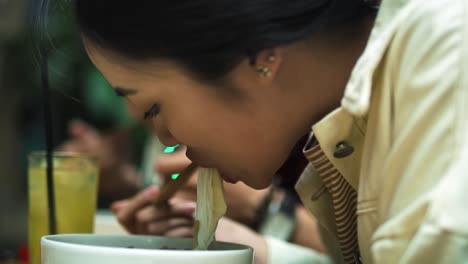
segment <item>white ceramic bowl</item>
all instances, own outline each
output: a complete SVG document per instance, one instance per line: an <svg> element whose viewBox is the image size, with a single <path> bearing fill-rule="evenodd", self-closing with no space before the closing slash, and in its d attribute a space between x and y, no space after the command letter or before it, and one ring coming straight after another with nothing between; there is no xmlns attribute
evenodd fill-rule
<svg viewBox="0 0 468 264"><path fill-rule="evenodd" d="M183 263L202 264L253 264L253 249L243 245L220 242L213 243L210 249L205 251L195 250L191 250L192 246L192 239L149 236L115 235L72 234L44 236L41 240L42 260L42 264L104 264L108 263L117 264L158 264L162 263L175 264Z"/></svg>

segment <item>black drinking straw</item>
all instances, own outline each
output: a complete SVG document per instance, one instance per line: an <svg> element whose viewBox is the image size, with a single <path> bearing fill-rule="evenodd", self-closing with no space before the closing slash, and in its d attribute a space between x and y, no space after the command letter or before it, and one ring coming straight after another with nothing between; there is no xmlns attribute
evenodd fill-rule
<svg viewBox="0 0 468 264"><path fill-rule="evenodd" d="M48 63L47 54L45 53L41 58L41 76L42 82L43 102L43 111L45 122L46 148L46 159L47 163L46 167L47 171L46 173L47 185L47 198L49 222L49 234L57 234L56 221L56 214L54 189L53 166L53 142L52 119L52 114L50 100L50 89L49 80Z"/></svg>

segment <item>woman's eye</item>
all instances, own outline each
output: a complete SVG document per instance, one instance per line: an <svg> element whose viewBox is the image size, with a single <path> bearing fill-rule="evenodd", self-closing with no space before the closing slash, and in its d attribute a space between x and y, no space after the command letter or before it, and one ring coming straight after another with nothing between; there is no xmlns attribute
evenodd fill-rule
<svg viewBox="0 0 468 264"><path fill-rule="evenodd" d="M159 104L153 104L150 108L150 109L145 112L144 115L144 120L150 119L151 118L158 114L160 110L160 108Z"/></svg>

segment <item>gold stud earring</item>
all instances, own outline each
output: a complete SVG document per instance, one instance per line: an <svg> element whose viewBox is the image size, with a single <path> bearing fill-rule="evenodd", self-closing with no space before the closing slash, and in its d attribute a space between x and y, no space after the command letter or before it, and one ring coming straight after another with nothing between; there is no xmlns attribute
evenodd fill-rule
<svg viewBox="0 0 468 264"><path fill-rule="evenodd" d="M275 56L271 55L268 57L268 61L270 62L274 62L276 60Z"/></svg>
<svg viewBox="0 0 468 264"><path fill-rule="evenodd" d="M260 66L256 68L258 69L257 70L261 76L262 75L264 77L266 77L270 75L270 69L268 67Z"/></svg>

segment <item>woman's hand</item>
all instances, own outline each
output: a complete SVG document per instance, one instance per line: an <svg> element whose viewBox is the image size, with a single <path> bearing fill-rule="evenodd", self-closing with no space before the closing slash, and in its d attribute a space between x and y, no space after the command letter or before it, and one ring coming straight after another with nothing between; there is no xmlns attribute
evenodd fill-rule
<svg viewBox="0 0 468 264"><path fill-rule="evenodd" d="M163 181L172 181L172 175L181 172L191 164L191 161L187 158L185 154L186 150L186 146L180 146L175 152L171 153L164 154L158 157L155 164L155 169L158 173L163 179ZM187 182L174 196L178 198L184 200L196 201L196 196L197 192L196 190L197 186L198 170L196 170Z"/></svg>
<svg viewBox="0 0 468 264"><path fill-rule="evenodd" d="M269 189L261 190L255 190L240 182L235 184L228 183L224 182L224 194L226 202L228 205L226 216L239 222L250 226L255 220L258 209L269 192ZM174 152L160 156L156 162L155 168L159 174L163 176L165 180L171 180L171 176L175 173L179 173L188 166L192 162L185 156L186 146L181 146ZM196 192L198 172L195 172L183 188L177 192L176 196L182 199L196 201Z"/></svg>
<svg viewBox="0 0 468 264"><path fill-rule="evenodd" d="M153 203L160 193L159 188L154 185L142 191L133 197L129 199L118 201L112 204L112 210L120 224L130 233L135 234L147 234L163 236L178 237L192 237L194 233L194 222L195 202L191 201L185 201L175 198L170 200L168 205L163 207L156 207Z"/></svg>

